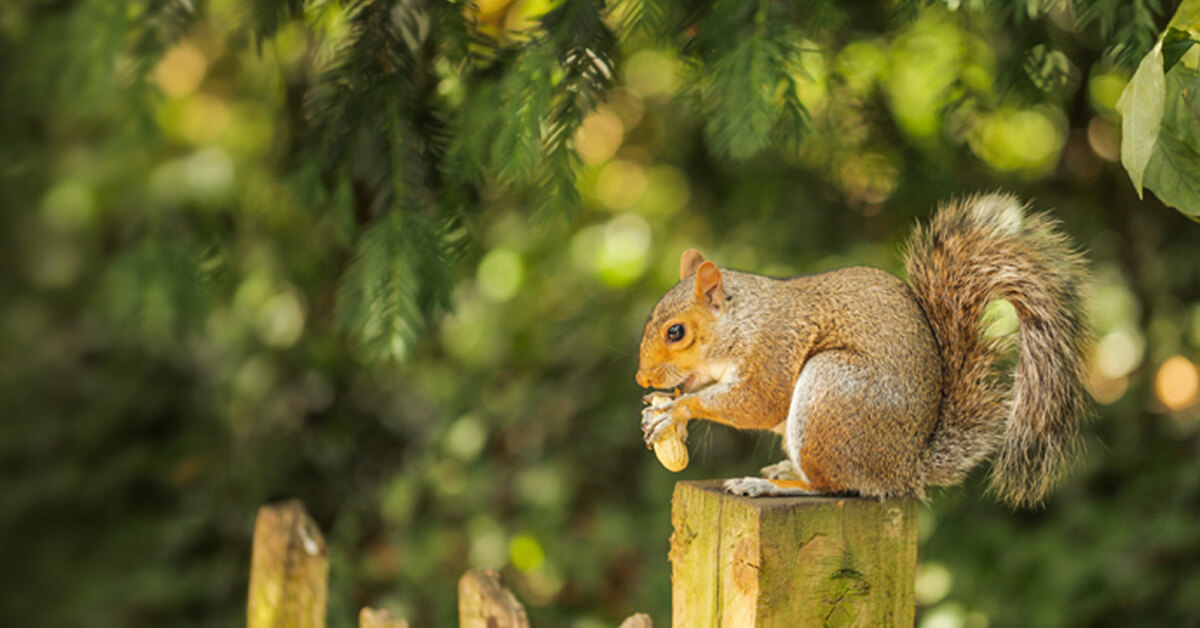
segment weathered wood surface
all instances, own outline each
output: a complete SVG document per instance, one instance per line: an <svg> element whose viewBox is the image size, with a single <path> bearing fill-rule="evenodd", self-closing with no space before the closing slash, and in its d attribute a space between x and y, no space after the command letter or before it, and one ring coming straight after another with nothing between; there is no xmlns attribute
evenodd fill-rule
<svg viewBox="0 0 1200 628"><path fill-rule="evenodd" d="M254 530L247 618L247 628L324 628L326 621L326 601L329 564L326 544L319 530L298 499L262 506L258 512Z"/></svg>
<svg viewBox="0 0 1200 628"><path fill-rule="evenodd" d="M376 609L365 607L360 610L359 619L359 628L409 628L409 623L404 619L395 619L387 609Z"/></svg>
<svg viewBox="0 0 1200 628"><path fill-rule="evenodd" d="M468 572L460 578L458 587L459 603L459 628L529 628L529 621L524 608L512 593L501 584L499 573L491 569L476 569Z"/></svg>
<svg viewBox="0 0 1200 628"><path fill-rule="evenodd" d="M677 483L673 497L672 520L674 529L670 545L673 591L673 624L676 628L719 627L730 628L820 626L913 626L914 617L914 582L917 551L917 507L914 501L822 497L748 498L724 494L719 481Z"/></svg>
<svg viewBox="0 0 1200 628"><path fill-rule="evenodd" d="M621 623L618 628L653 628L653 624L649 615L642 613L637 613L630 616Z"/></svg>

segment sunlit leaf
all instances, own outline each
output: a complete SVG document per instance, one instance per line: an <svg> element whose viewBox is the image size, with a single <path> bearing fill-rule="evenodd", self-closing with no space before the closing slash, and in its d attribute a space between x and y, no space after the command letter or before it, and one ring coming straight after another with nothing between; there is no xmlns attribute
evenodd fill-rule
<svg viewBox="0 0 1200 628"><path fill-rule="evenodd" d="M1169 23L1169 30L1175 30L1188 31L1193 37L1200 36L1200 0L1184 0L1178 7L1175 14Z"/></svg>
<svg viewBox="0 0 1200 628"><path fill-rule="evenodd" d="M1197 115L1197 105L1200 100L1200 72L1195 68L1200 62L1200 49L1193 49L1166 76L1164 91L1164 110L1159 134L1145 172L1145 184L1160 200L1191 216L1200 215L1200 126Z"/></svg>
<svg viewBox="0 0 1200 628"><path fill-rule="evenodd" d="M1141 198L1142 193L1144 173L1154 149L1163 115L1165 82L1163 68L1162 45L1156 45L1142 61L1117 103L1117 110L1122 114L1122 131L1121 160Z"/></svg>

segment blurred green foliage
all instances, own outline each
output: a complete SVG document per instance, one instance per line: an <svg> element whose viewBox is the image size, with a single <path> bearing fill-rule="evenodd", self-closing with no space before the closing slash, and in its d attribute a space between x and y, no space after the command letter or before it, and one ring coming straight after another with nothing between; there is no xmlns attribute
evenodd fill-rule
<svg viewBox="0 0 1200 628"><path fill-rule="evenodd" d="M1159 0L1047 2L680 2L333 0L11 0L0 4L0 260L0 461L7 480L0 510L6 582L0 589L0 623L53 626L235 626L243 617L254 509L273 497L300 496L327 533L332 555L330 625L350 626L360 605L387 606L425 626L453 625L455 580L468 567L499 567L540 626L610 626L637 609L667 622L669 497L675 479L747 474L780 457L774 436L693 428L691 468L669 475L641 445L634 367L643 318L675 278L679 251L694 245L725 266L784 276L862 262L898 272L897 242L942 199L983 190L1010 189L1057 215L1094 261L1093 315L1100 333L1091 385L1098 407L1084 464L1041 510L1010 512L985 496L980 481L940 492L923 510L918 620L925 626L1189 625L1200 621L1200 378L1200 231L1150 196L1140 201L1121 168L1118 96L1175 8Z"/></svg>

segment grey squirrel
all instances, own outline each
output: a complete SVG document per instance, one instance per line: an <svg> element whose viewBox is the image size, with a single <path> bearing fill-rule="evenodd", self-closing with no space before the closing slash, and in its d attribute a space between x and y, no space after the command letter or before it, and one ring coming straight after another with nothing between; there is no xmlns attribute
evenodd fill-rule
<svg viewBox="0 0 1200 628"><path fill-rule="evenodd" d="M682 254L679 283L662 297L648 318L640 347L637 383L647 389L677 389L675 396L651 392L641 425L648 445L685 437L689 419L704 419L743 428L781 432L788 459L763 469L765 477L728 480L726 490L747 495L851 493L875 497L925 497L926 485L956 485L975 465L994 454L990 481L1003 500L1014 505L1039 504L1080 448L1079 426L1088 409L1084 367L1092 336L1083 312L1082 291L1088 280L1087 265L1049 216L1029 213L1015 197L993 193L943 205L927 227L916 227L904 252L910 284L878 268L853 267L785 280L721 269L692 248ZM987 305L998 298L1011 302L1019 322L1019 350L1011 379L997 372L1004 341L984 336L981 318Z"/></svg>

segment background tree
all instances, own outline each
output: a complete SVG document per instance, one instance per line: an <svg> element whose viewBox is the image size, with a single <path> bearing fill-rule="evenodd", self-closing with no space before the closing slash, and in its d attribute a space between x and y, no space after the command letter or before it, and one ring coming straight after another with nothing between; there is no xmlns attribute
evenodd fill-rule
<svg viewBox="0 0 1200 628"><path fill-rule="evenodd" d="M666 544L670 487L677 478L745 474L779 457L773 439L714 427L692 431L693 466L679 477L665 473L640 443L633 358L646 312L673 280L680 250L695 245L723 265L784 276L862 262L899 272L898 241L942 199L983 190L1008 188L1054 212L1095 263L1094 317L1101 335L1090 385L1099 407L1084 464L1042 510L1011 512L984 497L981 482L941 492L922 512L921 622L931 625L1180 625L1200 617L1200 528L1200 407L1200 234L1188 219L1189 169L1162 166L1196 148L1192 82L1200 55L1190 7L1157 0L1046 2L788 2L314 0L12 0L0 4L0 256L7 271L0 280L0 464L10 479L0 506L8 581L0 590L0 616L16 625L229 625L242 619L253 512L265 499L301 496L327 532L333 557L331 625L349 626L361 604L387 606L425 626L452 623L454 580L469 566L501 567L542 625L608 626L637 609L668 617ZM992 333L1013 332L1000 304ZM1122 124L1148 133L1121 145Z"/></svg>

